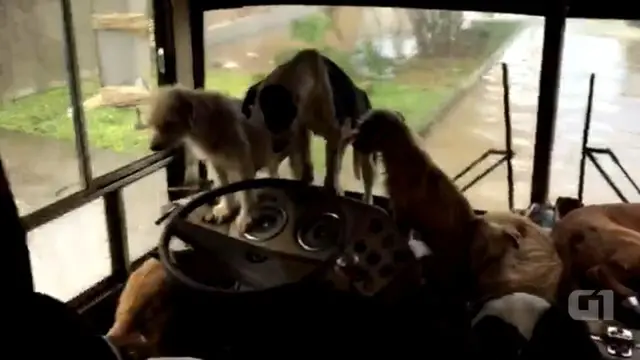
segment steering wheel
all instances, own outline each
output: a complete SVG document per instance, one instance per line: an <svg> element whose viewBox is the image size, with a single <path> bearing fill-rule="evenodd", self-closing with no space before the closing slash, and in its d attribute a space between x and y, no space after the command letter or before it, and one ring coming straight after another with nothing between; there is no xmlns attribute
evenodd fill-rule
<svg viewBox="0 0 640 360"><path fill-rule="evenodd" d="M335 287L349 291L354 289L362 295L374 295L387 285L415 259L408 244L408 239L400 235L393 221L383 209L356 200L329 193L323 189L300 181L282 179L264 178L242 181L203 193L184 205L176 208L168 218L158 246L160 260L171 277L193 289L211 293L246 293L276 288L310 278L329 280ZM253 224L245 234L234 234L228 224L209 224L201 218L217 198L239 191L263 191L251 211L261 214L253 218ZM193 279L178 267L170 249L171 241L175 236L198 252L203 251L215 262L224 266L237 282L235 286L230 288L203 283ZM261 231L260 226L265 222L269 225Z"/></svg>

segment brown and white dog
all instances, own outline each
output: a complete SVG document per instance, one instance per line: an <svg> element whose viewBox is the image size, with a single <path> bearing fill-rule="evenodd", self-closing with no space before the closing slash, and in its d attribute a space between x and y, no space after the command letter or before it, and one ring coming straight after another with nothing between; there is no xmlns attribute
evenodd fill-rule
<svg viewBox="0 0 640 360"><path fill-rule="evenodd" d="M459 300L466 301L477 285L476 270L487 268L491 263L500 262L509 250L518 247L519 234L506 227L491 222L475 214L470 204L454 183L419 146L412 132L405 123L401 114L395 111L385 110L372 110L363 118L359 128L354 136L353 148L365 153L380 152L387 172L386 183L393 214L401 231L407 234L412 229L418 232L421 238L433 252L433 271L436 275L435 281L442 287L442 291L454 296Z"/></svg>
<svg viewBox="0 0 640 360"><path fill-rule="evenodd" d="M640 288L640 204L604 204L581 207L576 203L556 224L552 231L552 238L564 264L563 282L560 291L563 297L576 288L589 289L611 289L621 298L630 303L635 311L639 312L638 299Z"/></svg>
<svg viewBox="0 0 640 360"><path fill-rule="evenodd" d="M372 107L367 94L356 86L346 73L335 63L315 50L307 49L299 52L292 59L276 68L264 79L249 88L242 105L243 111L248 118L263 120L274 138L274 152L290 147L290 165L295 178L309 182L313 181L313 167L310 156L310 132L322 137L326 140L325 154L327 167L324 182L325 187L342 193L339 183L339 172L341 168L346 144L343 140L345 134L357 126L356 121ZM356 178L362 177L364 185L364 200L368 203L372 203L372 189L375 178L375 154L363 154L354 150L354 171Z"/></svg>
<svg viewBox="0 0 640 360"><path fill-rule="evenodd" d="M179 143L183 143L192 151L196 158L205 162L209 176L213 176L218 186L226 186L232 181L246 180L254 178L257 171L266 167L271 177L278 177L277 169L281 161L287 156L286 152L274 153L272 147L270 133L260 121L246 119L243 115L237 100L213 91L195 90L177 86L159 89L153 97L149 121L149 125L154 132L149 149L156 151L167 149ZM254 201L251 191L243 191L239 195L240 210L235 222L237 230L241 233L245 231L251 220L250 211ZM214 207L206 220L220 222L228 220L234 214L235 204L233 195L227 195Z"/></svg>

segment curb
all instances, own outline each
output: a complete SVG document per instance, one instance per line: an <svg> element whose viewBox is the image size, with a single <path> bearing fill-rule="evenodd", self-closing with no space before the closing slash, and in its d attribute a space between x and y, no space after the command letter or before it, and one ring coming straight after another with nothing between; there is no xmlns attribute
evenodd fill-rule
<svg viewBox="0 0 640 360"><path fill-rule="evenodd" d="M431 120L417 133L420 137L425 138L429 136L434 125L445 119L450 110L462 100L475 86L479 84L482 77L492 69L506 50L525 29L533 25L527 21L523 21L523 24L518 28L486 59L480 67L471 74L466 79L431 115Z"/></svg>

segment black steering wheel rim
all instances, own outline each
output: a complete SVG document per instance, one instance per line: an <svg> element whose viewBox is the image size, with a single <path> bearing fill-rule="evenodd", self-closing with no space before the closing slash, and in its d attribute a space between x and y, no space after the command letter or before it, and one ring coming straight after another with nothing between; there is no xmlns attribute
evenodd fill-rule
<svg viewBox="0 0 640 360"><path fill-rule="evenodd" d="M161 233L158 249L159 260L171 278L192 289L209 293L226 294L237 296L244 293L250 294L257 293L263 293L286 288L296 285L296 283L291 283L260 290L241 292L235 290L212 286L201 283L193 279L177 267L174 260L169 247L173 236L176 235L176 224L185 224L189 222L184 220L192 212L203 205L211 203L216 199L224 195L246 190L252 190L264 188L286 189L298 188L303 189L309 186L306 182L286 179L268 178L263 178L259 179L252 179L234 183L224 187L213 189L199 195L184 205L180 206L167 218L167 222ZM317 274L319 270L324 270L326 266L320 266L301 280L302 281ZM198 247L192 244L187 240L177 236L184 242L193 247ZM221 237L232 238L227 235L220 233L216 233ZM335 259L331 258L325 263L331 265Z"/></svg>

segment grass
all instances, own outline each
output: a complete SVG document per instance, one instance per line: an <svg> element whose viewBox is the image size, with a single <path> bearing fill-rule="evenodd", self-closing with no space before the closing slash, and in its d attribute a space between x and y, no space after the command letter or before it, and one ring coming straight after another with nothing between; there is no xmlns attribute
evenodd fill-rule
<svg viewBox="0 0 640 360"><path fill-rule="evenodd" d="M457 59L423 60L410 62L398 71L394 80L369 82L367 86L374 107L391 108L404 113L408 123L413 129L419 130L433 120L431 115L453 92L462 79L474 70L486 58L486 54L495 51L515 29L516 23L495 23L478 25L487 27L489 37L483 51L472 58L463 60ZM67 113L70 103L67 87L61 87L8 102L0 107L0 128L65 140L74 140L74 131L71 116ZM146 153L148 148L148 131L136 129L137 117L133 109L100 108L85 111L86 123L90 146L126 153ZM207 71L206 88L218 90L233 96L243 96L248 86L254 82L254 75L235 70L217 70ZM313 158L316 168L322 168L324 163L323 141L316 139L313 144ZM82 92L85 99L95 94L99 88L97 82L85 81L82 85Z"/></svg>

